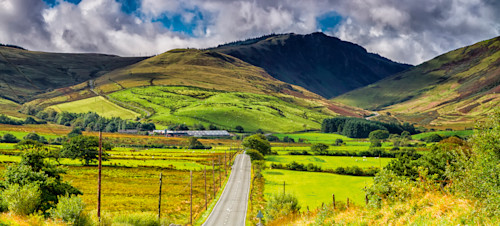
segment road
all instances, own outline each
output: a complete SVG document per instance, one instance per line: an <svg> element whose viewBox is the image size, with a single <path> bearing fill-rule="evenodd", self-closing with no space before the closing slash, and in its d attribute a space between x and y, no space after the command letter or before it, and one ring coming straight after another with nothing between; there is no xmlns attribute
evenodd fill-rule
<svg viewBox="0 0 500 226"><path fill-rule="evenodd" d="M230 177L222 194L204 225L205 226L220 226L225 225L236 226L245 225L245 221L247 209L248 198L250 186L251 172L251 166L250 157L245 154L238 154L236 157Z"/></svg>

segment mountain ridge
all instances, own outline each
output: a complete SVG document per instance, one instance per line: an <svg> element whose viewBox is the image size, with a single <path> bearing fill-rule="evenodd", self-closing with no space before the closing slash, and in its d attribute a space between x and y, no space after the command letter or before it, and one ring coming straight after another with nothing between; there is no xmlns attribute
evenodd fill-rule
<svg viewBox="0 0 500 226"><path fill-rule="evenodd" d="M224 53L238 58L253 65L263 68L272 76L284 82L301 86L324 97L329 98L372 83L392 74L408 69L412 65L400 64L392 61L377 54L367 52L364 48L359 45L341 40L335 37L328 36L322 33L317 32L312 34L298 35L293 33L273 35L268 35L252 39L224 44L208 50Z"/></svg>

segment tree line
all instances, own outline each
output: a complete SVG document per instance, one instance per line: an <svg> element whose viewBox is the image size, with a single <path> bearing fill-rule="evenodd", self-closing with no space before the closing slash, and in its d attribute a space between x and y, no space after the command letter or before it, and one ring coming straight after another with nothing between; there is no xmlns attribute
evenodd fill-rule
<svg viewBox="0 0 500 226"><path fill-rule="evenodd" d="M365 119L349 117L337 117L335 118L328 118L323 120L322 124L321 131L325 133L338 133L351 138L367 138L372 131L379 130L386 130L392 134L400 134L405 131L409 132L411 134L416 134L417 132L416 128L412 124L406 123L401 124L393 123L386 123L375 121L370 121Z"/></svg>

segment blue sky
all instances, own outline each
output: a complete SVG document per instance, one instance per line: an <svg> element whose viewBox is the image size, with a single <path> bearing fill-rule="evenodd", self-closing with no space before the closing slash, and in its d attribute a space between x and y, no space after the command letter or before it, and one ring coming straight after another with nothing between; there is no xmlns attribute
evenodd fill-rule
<svg viewBox="0 0 500 226"><path fill-rule="evenodd" d="M328 35L358 44L370 51L399 62L418 64L445 52L500 35L500 1L484 0L465 1L461 0L398 0L377 0L363 1L341 0L41 0L0 0L0 43L17 45L32 50L58 52L95 52L125 56L133 56L158 54L176 48L206 48L229 42L251 38L274 33L290 33L305 34L321 31Z"/></svg>

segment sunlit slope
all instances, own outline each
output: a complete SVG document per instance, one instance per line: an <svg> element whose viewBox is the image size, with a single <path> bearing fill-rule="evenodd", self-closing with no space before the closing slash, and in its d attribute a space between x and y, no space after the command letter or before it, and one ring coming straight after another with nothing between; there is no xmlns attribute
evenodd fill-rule
<svg viewBox="0 0 500 226"><path fill-rule="evenodd" d="M44 52L29 51L19 48L0 46L0 97L20 103L32 100L33 96L50 91L54 89L75 85L80 83L100 76L115 69L136 63L146 58L144 57L120 57L111 55L97 54L50 53Z"/></svg>
<svg viewBox="0 0 500 226"><path fill-rule="evenodd" d="M304 89L297 86L293 86L275 79L268 74L262 69L251 65L233 57L223 54L192 49L179 49L173 50L122 69L116 70L101 77L95 81L96 90L103 93L108 93L131 87L158 85L172 85L189 86L228 91L238 91L264 94L269 93L273 94L280 93L292 93L312 98L318 98L319 96Z"/></svg>
<svg viewBox="0 0 500 226"><path fill-rule="evenodd" d="M155 113L149 118L156 123L165 125L178 124L184 124L191 125L200 123L207 127L212 124L220 128L233 130L238 125L242 126L246 131L254 131L260 128L266 131L280 132L285 131L298 131L308 129L319 129L323 119L333 115L321 105L314 102L302 103L310 107L304 107L291 100L288 102L281 98L269 95L240 92L227 92L208 89L189 87L154 86L132 88L110 94L111 98L136 106L147 109Z"/></svg>
<svg viewBox="0 0 500 226"><path fill-rule="evenodd" d="M500 36L496 38L455 50L437 57L406 72L395 75L363 88L352 91L333 99L333 101L372 110L383 110L394 114L401 119L427 125L445 126L450 125L464 126L471 125L475 121L485 117L494 108L500 105Z"/></svg>
<svg viewBox="0 0 500 226"><path fill-rule="evenodd" d="M319 129L322 119L340 114L359 117L367 112L340 104L335 105L320 96L300 87L277 80L258 67L253 66L238 59L224 54L192 49L184 50L173 50L104 75L94 80L40 95L31 104L46 107L61 104L61 106L76 106L72 102L91 97L98 94L121 107L140 113L143 118L161 125L168 125L180 123L191 125L202 123L206 126L212 124L224 129L233 129L238 124L250 131L261 130L277 132L289 132L307 129ZM88 100L87 105L78 107L82 109L98 109L99 106ZM76 108L67 108L66 111L77 112Z"/></svg>

